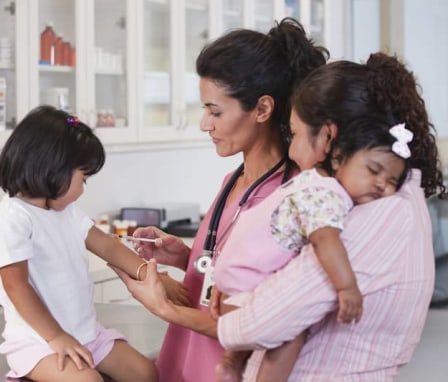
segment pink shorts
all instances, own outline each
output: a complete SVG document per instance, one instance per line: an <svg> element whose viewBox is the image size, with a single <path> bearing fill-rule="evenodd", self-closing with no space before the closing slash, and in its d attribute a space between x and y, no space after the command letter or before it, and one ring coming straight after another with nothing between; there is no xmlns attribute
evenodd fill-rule
<svg viewBox="0 0 448 382"><path fill-rule="evenodd" d="M1 353L5 355L9 366L11 369L6 376L10 378L19 378L28 374L37 364L40 360L55 352L45 343L41 343L34 339L28 339L26 340L9 341L1 344ZM125 340L124 336L115 329L106 329L99 325L97 326L98 333L95 339L84 346L91 352L95 367L110 353L116 340Z"/></svg>

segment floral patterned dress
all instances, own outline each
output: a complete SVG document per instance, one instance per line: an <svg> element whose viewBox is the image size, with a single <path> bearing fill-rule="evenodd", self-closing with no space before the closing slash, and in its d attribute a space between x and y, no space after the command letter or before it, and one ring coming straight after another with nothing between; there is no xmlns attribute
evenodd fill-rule
<svg viewBox="0 0 448 382"><path fill-rule="evenodd" d="M336 179L329 177L323 177L314 169L304 171L282 187L286 190L294 187L295 192L287 194L273 213L271 217L271 231L276 241L283 247L298 253L304 245L308 243L308 238L312 232L324 227L333 227L343 230L343 221L353 204L349 196Z"/></svg>

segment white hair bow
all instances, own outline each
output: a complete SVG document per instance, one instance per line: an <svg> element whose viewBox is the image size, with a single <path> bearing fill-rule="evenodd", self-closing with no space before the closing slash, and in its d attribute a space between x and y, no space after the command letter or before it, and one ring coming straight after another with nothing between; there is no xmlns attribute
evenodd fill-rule
<svg viewBox="0 0 448 382"><path fill-rule="evenodd" d="M413 137L413 133L409 130L405 128L405 123L402 123L395 125L389 129L390 134L398 140L392 144L392 151L399 156L404 159L410 158L411 154L410 150L407 144L412 141Z"/></svg>

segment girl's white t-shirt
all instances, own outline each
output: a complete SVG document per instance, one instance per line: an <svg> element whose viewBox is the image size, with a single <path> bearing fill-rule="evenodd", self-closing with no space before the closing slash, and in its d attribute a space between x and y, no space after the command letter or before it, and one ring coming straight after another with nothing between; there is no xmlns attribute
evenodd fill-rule
<svg viewBox="0 0 448 382"><path fill-rule="evenodd" d="M88 273L88 256L85 245L85 239L94 222L73 203L61 211L47 210L31 205L16 198L5 195L0 203L0 267L23 261L28 261L29 281L51 313L65 331L75 337L84 345L95 338L96 326L96 317L93 301L93 284ZM3 336L6 341L32 337L41 341L45 341L35 330L30 327L17 311L5 292L2 283L0 289L0 303L3 307L6 322Z"/></svg>

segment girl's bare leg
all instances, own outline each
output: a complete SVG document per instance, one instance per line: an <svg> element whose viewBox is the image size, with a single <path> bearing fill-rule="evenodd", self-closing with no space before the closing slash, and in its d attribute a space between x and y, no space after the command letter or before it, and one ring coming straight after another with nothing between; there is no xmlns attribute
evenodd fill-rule
<svg viewBox="0 0 448 382"><path fill-rule="evenodd" d="M157 382L158 378L157 371L154 362L144 356L124 341L117 340L114 345L111 351L102 362L100 362L97 368L100 372L106 375L116 382Z"/></svg>
<svg viewBox="0 0 448 382"><path fill-rule="evenodd" d="M29 380L37 382L62 382L60 381L69 382L103 382L103 379L98 371L85 365L84 370L79 370L74 363L67 356L66 360L64 370L60 371L57 366L57 354L51 354L40 361L30 373L26 376Z"/></svg>

